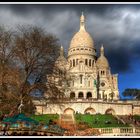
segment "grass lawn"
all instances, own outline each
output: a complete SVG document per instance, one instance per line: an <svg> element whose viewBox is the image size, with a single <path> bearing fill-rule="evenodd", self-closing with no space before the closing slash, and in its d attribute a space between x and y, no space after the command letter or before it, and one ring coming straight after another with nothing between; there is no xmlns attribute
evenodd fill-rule
<svg viewBox="0 0 140 140"><path fill-rule="evenodd" d="M57 114L45 114L41 115L32 115L31 118L39 122L44 124L48 124L49 122L49 120L55 120L59 119L59 115Z"/></svg>
<svg viewBox="0 0 140 140"><path fill-rule="evenodd" d="M98 128L113 127L129 127L129 125L127 124L125 125L120 122L119 123L118 125L118 120L111 115L104 115L98 114L94 115L86 114L75 114L75 117L76 123L83 123L83 122L87 124L91 127L94 128ZM44 114L42 115L32 115L31 118L35 120L40 122L41 123L48 125L50 119L51 120L57 120L59 119L59 115L57 114ZM111 123L107 123L107 121L109 122ZM139 117L140 119L140 116Z"/></svg>
<svg viewBox="0 0 140 140"><path fill-rule="evenodd" d="M87 123L90 127L97 128L112 127L127 127L130 125L125 125L120 122L119 123L118 125L118 120L111 115L104 115L96 114L98 115L83 114L84 115L80 114L75 114L76 121L77 123L82 122L83 122ZM108 123L107 125L107 121L109 121Z"/></svg>
<svg viewBox="0 0 140 140"><path fill-rule="evenodd" d="M140 121L140 115L135 115L133 116L135 120Z"/></svg>

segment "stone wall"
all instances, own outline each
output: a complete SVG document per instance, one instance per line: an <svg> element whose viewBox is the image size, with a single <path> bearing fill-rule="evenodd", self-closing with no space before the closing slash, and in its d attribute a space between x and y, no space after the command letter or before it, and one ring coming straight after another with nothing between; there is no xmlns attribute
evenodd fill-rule
<svg viewBox="0 0 140 140"><path fill-rule="evenodd" d="M139 106L137 105L138 106L133 106L133 115L140 115L140 104Z"/></svg>
<svg viewBox="0 0 140 140"><path fill-rule="evenodd" d="M76 102L71 102L55 104L51 104L49 103L45 105L42 105L38 103L38 105L36 105L37 111L36 109L36 114L62 114L68 110L74 110L72 111L76 113L76 112L81 113L83 114L87 112L91 112L91 114L95 114L97 113L104 114L110 111L114 112L117 115L126 115L133 114L133 112L136 112L140 114L140 111L138 112L139 109L135 107L133 111L132 108L132 104L116 103L109 102L111 103L103 102L82 102L78 101Z"/></svg>

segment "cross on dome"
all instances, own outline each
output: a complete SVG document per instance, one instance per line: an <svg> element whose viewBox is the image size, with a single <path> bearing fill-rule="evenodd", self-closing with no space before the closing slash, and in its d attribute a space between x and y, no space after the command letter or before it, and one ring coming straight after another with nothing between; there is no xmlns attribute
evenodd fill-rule
<svg viewBox="0 0 140 140"><path fill-rule="evenodd" d="M64 56L64 49L62 45L61 44L60 52L60 56Z"/></svg>
<svg viewBox="0 0 140 140"><path fill-rule="evenodd" d="M100 51L101 55L104 55L104 48L102 43Z"/></svg>
<svg viewBox="0 0 140 140"><path fill-rule="evenodd" d="M80 18L80 29L85 30L85 18L83 12L82 13L82 14Z"/></svg>

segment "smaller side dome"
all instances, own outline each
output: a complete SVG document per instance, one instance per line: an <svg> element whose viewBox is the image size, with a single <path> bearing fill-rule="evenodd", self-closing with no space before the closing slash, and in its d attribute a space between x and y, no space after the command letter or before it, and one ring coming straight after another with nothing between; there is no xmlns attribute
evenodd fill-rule
<svg viewBox="0 0 140 140"><path fill-rule="evenodd" d="M100 57L98 58L96 63L98 68L109 68L109 64L107 59L104 55L104 48L102 44L100 51Z"/></svg>
<svg viewBox="0 0 140 140"><path fill-rule="evenodd" d="M60 68L64 68L66 66L67 62L66 58L64 56L64 50L62 45L60 49L60 54L56 61L55 62L55 66L59 67Z"/></svg>

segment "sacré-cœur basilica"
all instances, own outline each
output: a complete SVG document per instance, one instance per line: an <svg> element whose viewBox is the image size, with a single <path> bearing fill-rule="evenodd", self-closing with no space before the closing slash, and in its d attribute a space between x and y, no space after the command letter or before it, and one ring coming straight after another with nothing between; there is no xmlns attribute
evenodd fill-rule
<svg viewBox="0 0 140 140"><path fill-rule="evenodd" d="M121 115L140 114L140 105L139 101L123 101L119 100L118 78L118 74L112 74L111 69L109 65L109 61L107 59L105 55L105 49L103 45L101 45L100 50L100 55L97 59L96 49L94 45L94 41L91 36L86 29L85 18L83 13L80 18L80 28L78 32L74 34L73 38L71 40L70 45L68 51L68 55L65 59L62 45L60 51L60 56L56 59L55 65L60 69L66 71L66 73L71 79L69 83L69 87L64 89L65 97L70 100L63 100L63 102L59 103L46 102L45 100L34 100L34 104L36 105L36 114L62 114L64 113L69 114L77 112L83 114L87 113L94 114L98 113L103 114L112 114ZM48 81L52 81L59 84L59 76L50 75L47 77ZM58 84L59 87L63 85ZM58 75L60 74L62 73L58 73Z"/></svg>

